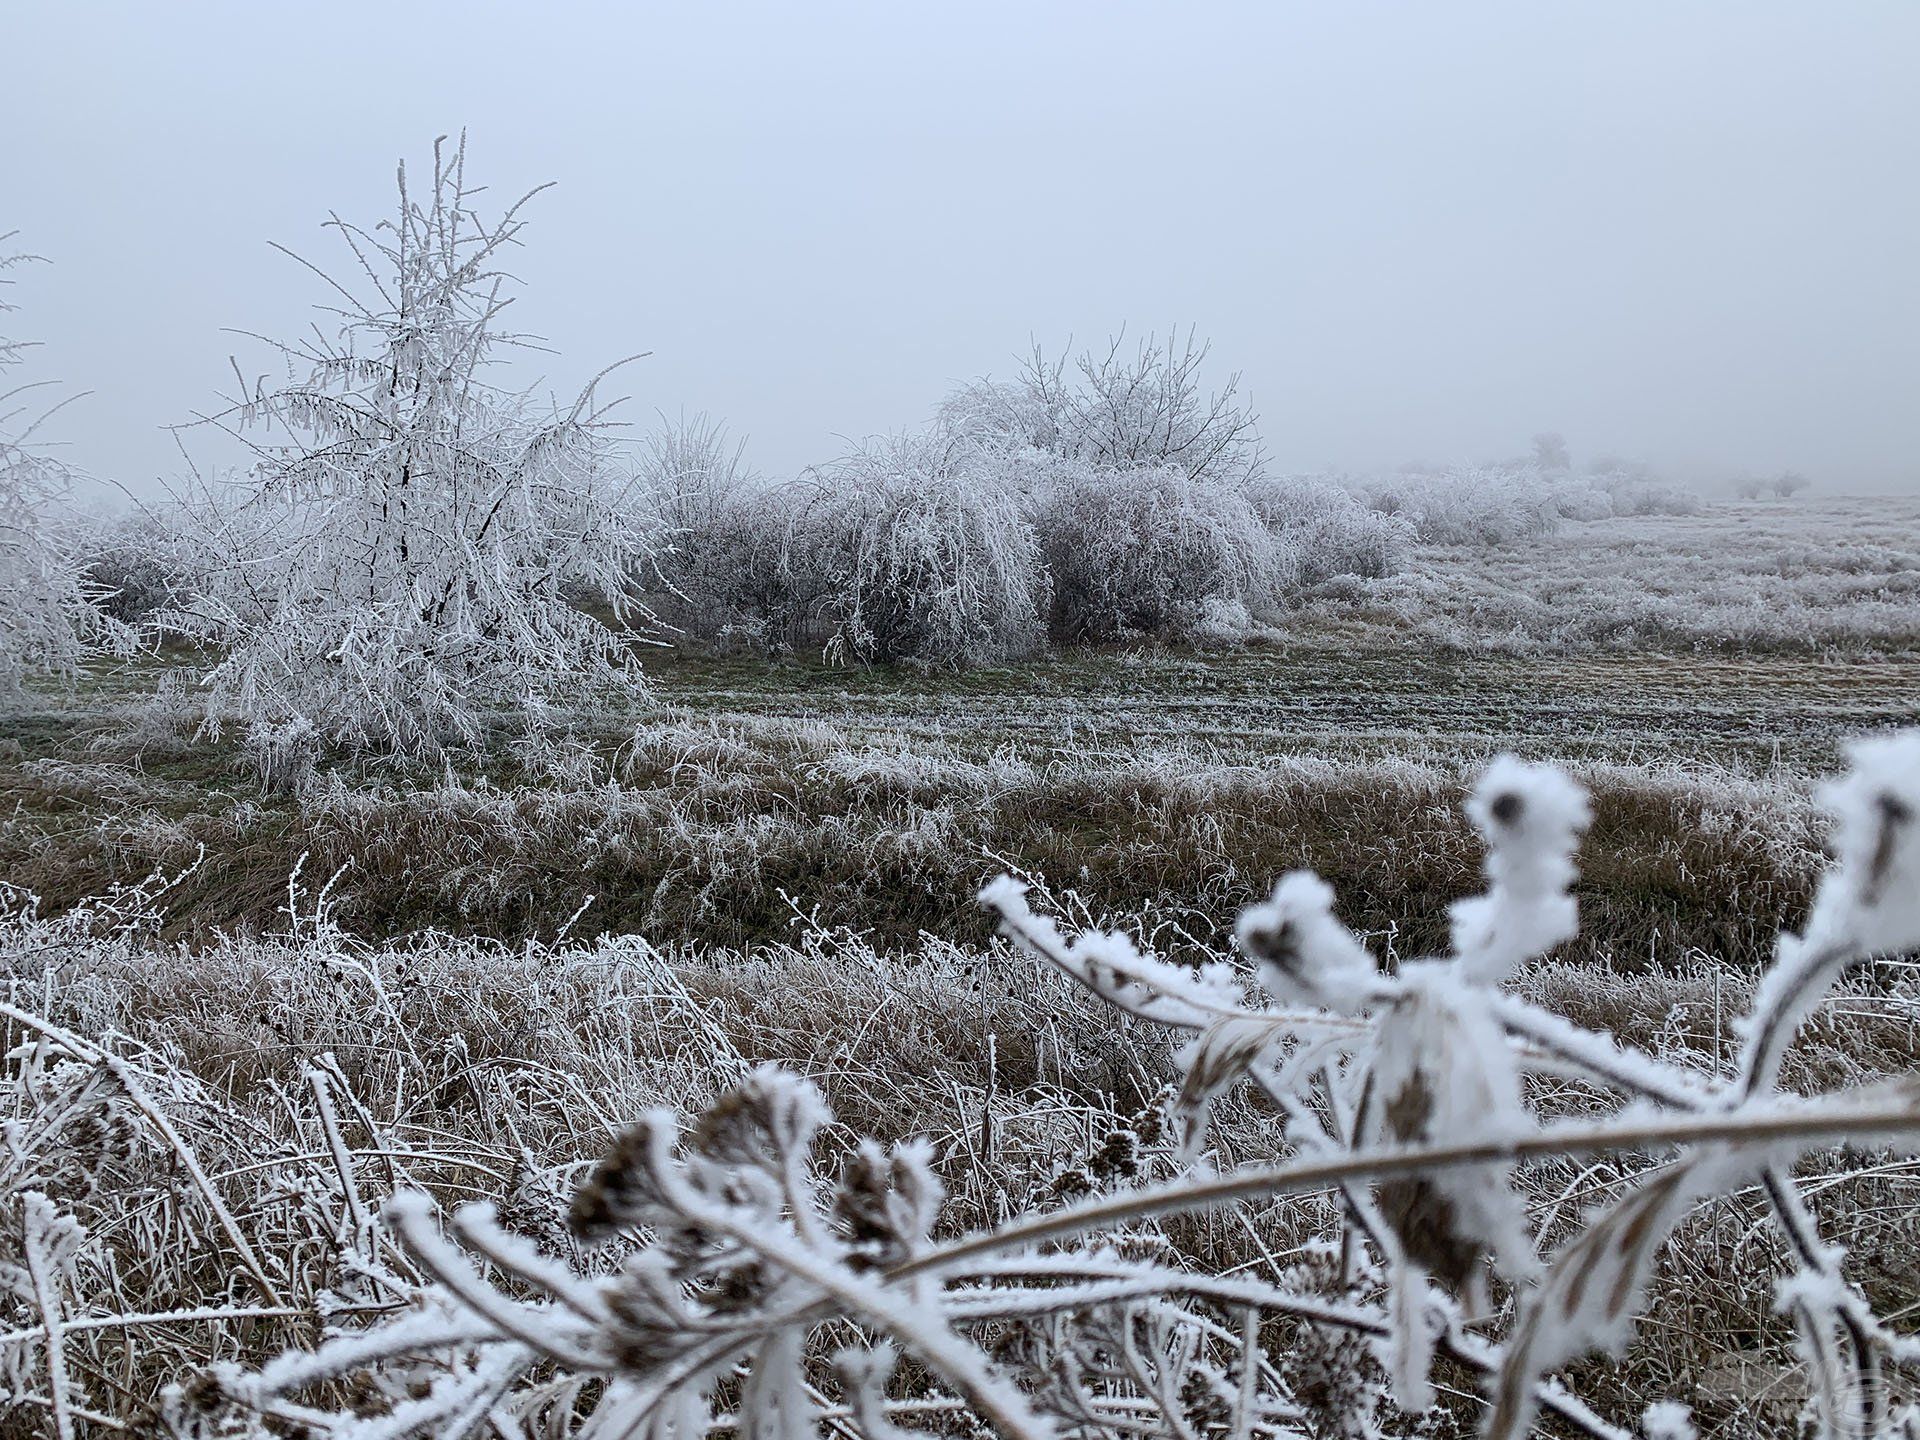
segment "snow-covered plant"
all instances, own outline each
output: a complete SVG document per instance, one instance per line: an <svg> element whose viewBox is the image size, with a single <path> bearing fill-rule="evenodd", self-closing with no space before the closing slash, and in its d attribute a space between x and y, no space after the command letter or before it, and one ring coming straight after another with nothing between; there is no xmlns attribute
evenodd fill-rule
<svg viewBox="0 0 1920 1440"><path fill-rule="evenodd" d="M1028 398L1015 414L1044 417L1043 426L1026 442L1109 469L1172 467L1192 478L1239 485L1259 474L1264 463L1255 414L1238 400L1239 376L1233 374L1219 392L1205 392L1199 377L1212 348L1190 330L1184 338L1172 332L1164 344L1150 334L1128 355L1123 336L1115 336L1104 352L1088 350L1073 359L1049 361L1037 345L1025 363L1020 382Z"/></svg>
<svg viewBox="0 0 1920 1440"><path fill-rule="evenodd" d="M1247 498L1257 515L1278 540L1284 567L1283 574L1289 588L1311 587L1337 577L1380 578L1401 569L1413 540L1412 526L1401 517L1385 514L1362 503L1349 486L1334 477L1317 476L1261 477L1248 486Z"/></svg>
<svg viewBox="0 0 1920 1440"><path fill-rule="evenodd" d="M194 547L183 542L179 516L172 513L172 506L142 506L125 513L94 516L78 530L75 555L98 608L111 618L136 628L149 623L162 613L189 603L197 582L192 570Z"/></svg>
<svg viewBox="0 0 1920 1440"><path fill-rule="evenodd" d="M724 427L703 415L671 422L647 436L641 448L641 487L661 525L662 542L642 580L648 592L648 607L670 626L710 641L738 640L780 649L798 608L787 554L791 514L788 494L772 487L744 464L744 444L729 444Z"/></svg>
<svg viewBox="0 0 1920 1440"><path fill-rule="evenodd" d="M1057 454L1062 444L1053 406L1045 392L1028 383L982 379L959 386L942 401L936 412L935 423L941 430L966 443L986 445L1008 450L1034 449Z"/></svg>
<svg viewBox="0 0 1920 1440"><path fill-rule="evenodd" d="M1557 432L1539 432L1531 438L1531 462L1542 474L1553 475L1565 473L1573 467L1567 440Z"/></svg>
<svg viewBox="0 0 1920 1440"><path fill-rule="evenodd" d="M1551 534L1558 527L1559 513L1552 487L1531 467L1459 467L1436 473L1412 470L1376 480L1367 485L1367 498L1374 508L1404 520L1421 542L1457 546L1505 546Z"/></svg>
<svg viewBox="0 0 1920 1440"><path fill-rule="evenodd" d="M811 473L804 483L791 533L789 563L796 572L810 573L822 613L833 627L831 647L864 660L975 663L1020 657L1039 647L1048 588L1036 536L1019 500L1016 456L966 442L935 427L928 431L867 441L848 455Z"/></svg>
<svg viewBox="0 0 1920 1440"><path fill-rule="evenodd" d="M9 385L10 372L21 362L29 344L0 334L0 704L17 697L26 675L37 673L71 680L83 661L104 646L123 650L130 642L130 633L95 607L96 594L75 554L70 513L72 478L68 468L36 442L36 432L52 411L36 413L26 396L36 385ZM0 253L0 287L15 283L8 272L37 257ZM0 298L0 316L17 307ZM13 236L0 234L0 248Z"/></svg>
<svg viewBox="0 0 1920 1440"><path fill-rule="evenodd" d="M1776 1295L1800 1334L1821 1435L1883 1435L1891 1417L1884 1366L1920 1364L1920 1347L1876 1316L1824 1241L1789 1172L1795 1154L1827 1138L1883 1138L1920 1127L1920 1081L1912 1077L1806 1099L1777 1092L1780 1061L1807 1016L1850 964L1920 943L1920 731L1858 745L1852 775L1826 793L1836 817L1835 857L1803 936L1788 936L1743 1028L1747 1046L1731 1079L1715 1085L1534 1008L1499 989L1521 965L1575 934L1572 850L1589 817L1585 794L1556 771L1505 759L1490 767L1467 808L1488 845L1488 892L1454 907L1453 958L1406 963L1390 977L1332 915L1330 889L1304 873L1283 878L1271 901L1242 914L1238 936L1281 1009L1249 1011L1226 974L1190 976L1142 955L1117 935L1066 940L1004 882L986 896L1022 943L1134 1014L1196 1030L1186 1097L1198 1113L1235 1078L1248 1078L1289 1117L1289 1136L1302 1158L1270 1171L1194 1179L1185 1193L1247 1199L1305 1167L1340 1187L1350 1220L1390 1278L1386 1357L1400 1404L1418 1411L1431 1402L1430 1357L1445 1350L1491 1376L1486 1434L1510 1440L1525 1434L1543 1405L1586 1434L1619 1435L1541 1376L1595 1347L1616 1347L1629 1335L1659 1248L1696 1202L1752 1184L1759 1186L1796 1266ZM1671 1162L1645 1170L1542 1265L1512 1177L1529 1156L1651 1149L1671 1153ZM1575 1077L1624 1101L1614 1114L1544 1124L1524 1101L1527 1075ZM1513 1322L1503 1343L1485 1347L1461 1326L1487 1311L1486 1281L1494 1275L1511 1289ZM1110 1222L1130 1201L1087 1206ZM1168 1204L1172 1186L1140 1203Z"/></svg>
<svg viewBox="0 0 1920 1440"><path fill-rule="evenodd" d="M1697 514L1701 508L1699 497L1690 489L1658 475L1647 463L1604 454L1592 461L1578 482L1570 478L1562 488L1562 494L1578 495L1583 489L1605 495L1611 515ZM1562 513L1578 519L1566 509L1563 502Z"/></svg>
<svg viewBox="0 0 1920 1440"><path fill-rule="evenodd" d="M1075 459L1050 464L1033 513L1052 587L1049 629L1063 644L1112 640L1134 634L1179 639L1199 633L1216 616L1261 605L1285 579L1286 548L1277 542L1239 487L1198 478L1169 466L1113 470Z"/></svg>
<svg viewBox="0 0 1920 1440"><path fill-rule="evenodd" d="M490 383L499 347L524 342L502 330L505 251L519 243L525 197L497 219L482 219L466 176L464 141L451 149L437 142L430 185L418 194L401 167L397 214L370 230L333 218L362 276L358 286L338 283L340 332L279 348L288 368L283 386L249 385L214 422L247 440L257 458L250 485L234 504L203 494L195 536L206 578L191 602L168 617L175 629L225 649L206 676L208 722L407 760L478 741L493 713L574 702L596 706L643 689L625 639L569 599L581 587L628 620L631 572L652 543L653 526L631 502L594 384L562 406Z"/></svg>

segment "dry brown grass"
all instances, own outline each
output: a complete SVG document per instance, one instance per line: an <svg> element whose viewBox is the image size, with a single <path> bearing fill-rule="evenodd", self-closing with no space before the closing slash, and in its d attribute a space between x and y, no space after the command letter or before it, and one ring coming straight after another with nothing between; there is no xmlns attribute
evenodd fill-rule
<svg viewBox="0 0 1920 1440"><path fill-rule="evenodd" d="M1438 761L1280 757L1239 765L1180 750L1081 762L966 757L931 745L867 747L826 726L687 720L654 728L616 750L575 754L563 779L519 772L426 784L340 777L295 802L145 772L136 763L40 759L0 768L0 863L54 914L114 884L203 861L168 897L168 933L184 937L275 928L287 903L286 879L304 856L308 879L341 874L338 922L350 933L379 939L431 928L510 941L551 936L589 899L578 926L737 949L786 939L799 912L897 948L929 932L975 941L987 930L971 898L982 878L1006 867L1071 884L1098 912L1183 919L1203 942L1213 921L1260 897L1273 875L1307 866L1337 885L1348 921L1408 956L1443 944L1446 905L1474 883L1479 850L1459 810L1467 767ZM1579 894L1594 923L1587 951L1628 969L1655 955L1702 951L1747 969L1767 958L1776 919L1798 920L1819 860L1806 798L1793 782L1749 779L1724 770L1601 765L1583 770L1597 806Z"/></svg>
<svg viewBox="0 0 1920 1440"><path fill-rule="evenodd" d="M107 1038L150 1082L263 1253L293 1315L220 1325L161 1325L72 1336L94 1405L134 1422L159 1387L219 1355L256 1363L284 1346L316 1343L315 1305L353 1282L332 1236L338 1189L303 1083L317 1056L331 1054L353 1111L343 1123L370 1196L411 1180L450 1200L491 1197L526 1233L558 1238L564 1202L588 1163L638 1110L665 1100L691 1112L758 1061L776 1061L818 1080L840 1119L829 1143L930 1134L954 1200L946 1224L965 1230L1072 1195L1059 1181L1178 1074L1166 1032L1120 1016L1008 951L930 941L898 954L823 930L748 954L614 940L557 950L430 937L368 949L321 928L278 940L232 940L193 950L40 925L13 930L5 951L8 1000L86 1036ZM1794 1375L1789 1328L1765 1300L1780 1259L1749 1196L1703 1206L1662 1253L1658 1302L1624 1362L1579 1366L1574 1378L1604 1412L1628 1418L1653 1395L1689 1395L1707 1435L1787 1434L1805 1385ZM83 1303L95 1314L258 1303L163 1147L110 1106L82 1165L64 1153L58 1197L94 1234ZM1524 979L1527 997L1668 1060L1715 1072L1730 1063L1730 1021L1750 1000L1750 982L1701 961L1629 976L1596 961L1554 959ZM1808 1191L1831 1239L1848 1247L1883 1312L1920 1306L1914 1166L1868 1159L1814 1164ZM1912 972L1896 967L1860 977L1817 1014L1787 1080L1807 1088L1913 1069L1919 1044ZM1336 1222L1325 1196L1308 1195L1162 1225L1171 1252L1217 1274L1310 1264L1301 1248ZM1542 1166L1530 1176L1529 1202L1552 1236L1627 1184L1643 1160ZM1277 1118L1252 1098L1223 1101L1213 1138L1222 1165L1273 1157ZM0 1426L0 1434L39 1434L39 1414ZM17 1025L0 1023L0 1046L32 1038Z"/></svg>

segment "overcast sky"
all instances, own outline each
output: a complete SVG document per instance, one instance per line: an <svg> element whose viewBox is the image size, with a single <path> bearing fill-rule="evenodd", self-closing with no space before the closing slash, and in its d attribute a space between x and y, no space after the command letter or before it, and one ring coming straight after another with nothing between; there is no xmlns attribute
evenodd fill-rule
<svg viewBox="0 0 1920 1440"><path fill-rule="evenodd" d="M1242 370L1275 460L1290 469L1513 455L1540 428L1565 432L1577 459L1610 449L1703 475L1796 466L1831 490L1913 488L1920 479L1920 2L1679 3L955 4L209 4L7 0L0 18L0 229L56 263L22 274L12 329L45 342L33 368L95 393L60 417L70 459L139 488L181 464L165 427L209 407L229 380L228 355L258 374L270 357L223 326L293 335L325 292L269 239L331 264L344 252L320 226L330 209L369 222L390 209L396 159L425 168L435 134L468 128L471 171L500 199L556 179L532 209L515 320L559 349L544 371L562 388L637 349L653 356L624 372L635 420L685 409L725 416L761 468L780 475L836 453L841 437L916 425L956 380L1010 370L1015 352L1179 323L1214 338L1217 375Z"/></svg>

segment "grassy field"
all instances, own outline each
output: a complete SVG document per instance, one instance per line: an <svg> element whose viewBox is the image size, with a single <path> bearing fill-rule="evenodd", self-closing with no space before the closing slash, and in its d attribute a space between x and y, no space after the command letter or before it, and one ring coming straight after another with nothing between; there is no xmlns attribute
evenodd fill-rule
<svg viewBox="0 0 1920 1440"><path fill-rule="evenodd" d="M656 665L660 698L691 713L722 719L745 715L825 721L874 744L895 745L927 738L968 751L1077 756L1183 747L1246 763L1283 755L1424 754L1471 757L1510 748L1540 758L1689 761L1758 769L1827 767L1847 735L1920 722L1920 665L1900 658L1608 654L1546 658L1436 652L1417 645L1373 642L1348 650L1320 640L1198 652L1152 649L1053 658L1013 670L849 672L806 663L672 657Z"/></svg>
<svg viewBox="0 0 1920 1440"><path fill-rule="evenodd" d="M1500 749L1576 763L1600 800L1585 880L1589 910L1612 923L1598 939L1615 957L1702 952L1747 967L1763 957L1773 925L1798 913L1817 859L1807 777L1834 764L1846 736L1920 722L1920 668L1889 658L1583 656L1549 661L1383 647L1347 652L1297 643L1189 653L1154 649L1075 654L1014 671L842 670L809 663L656 656L656 707L590 728L567 747L501 750L487 766L420 777L340 770L305 797L260 794L231 749L140 713L151 669L115 670L8 723L0 745L0 853L7 875L56 911L154 871L192 871L166 898L170 934L282 926L294 866L312 887L337 874L336 919L370 937L434 928L506 939L551 936L564 924L736 947L790 937L801 916L903 945L925 932L983 936L971 892L998 869L1017 869L1081 894L1094 914L1169 918L1207 939L1284 870L1311 865L1340 885L1354 923L1418 949L1441 941L1446 904L1472 882L1478 854L1456 804L1473 769Z"/></svg>

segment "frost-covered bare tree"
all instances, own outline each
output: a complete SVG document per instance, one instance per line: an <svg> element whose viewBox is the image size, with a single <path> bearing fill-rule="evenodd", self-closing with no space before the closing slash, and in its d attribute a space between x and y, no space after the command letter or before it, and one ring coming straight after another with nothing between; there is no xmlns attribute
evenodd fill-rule
<svg viewBox="0 0 1920 1440"><path fill-rule="evenodd" d="M0 704L17 698L24 678L31 672L71 679L84 659L103 645L125 649L132 636L93 605L95 588L87 581L65 522L73 478L65 465L35 442L37 431L54 410L37 411L27 397L37 384L7 386L5 379L22 361L30 344L0 334ZM10 272L38 257L0 252L0 287L15 283ZM17 308L0 295L0 317ZM0 248L13 239L11 233L0 236Z"/></svg>
<svg viewBox="0 0 1920 1440"><path fill-rule="evenodd" d="M1032 447L1111 469L1172 468L1194 478L1238 484L1258 474L1264 464L1255 415L1238 399L1239 375L1230 376L1221 391L1207 392L1200 375L1212 348L1190 329L1185 337L1171 333L1164 344L1149 334L1129 354L1123 334L1112 339L1104 351L1087 350L1072 358L1050 359L1036 344L1014 382L979 381L956 390L941 406L941 422L955 434L1017 447Z"/></svg>
<svg viewBox="0 0 1920 1440"><path fill-rule="evenodd" d="M207 725L241 722L263 757L286 759L321 742L402 760L479 742L490 716L509 710L537 716L566 703L600 704L642 692L643 680L622 636L569 599L581 587L603 600L619 621L631 618L629 576L655 529L631 503L595 380L570 404L544 403L489 382L500 347L527 343L500 326L507 303L504 252L519 242L525 196L494 220L478 214L462 142L436 143L430 184L418 192L401 166L397 213L371 229L333 217L357 270L356 285L336 282L338 335L276 346L288 365L285 383L248 385L213 422L250 443L257 462L240 503L200 505L204 580L192 603L170 617L176 628L226 649L207 675Z"/></svg>
<svg viewBox="0 0 1920 1440"><path fill-rule="evenodd" d="M1029 392L1040 402L1058 434L1057 449L1109 468L1173 467L1191 477L1237 484L1259 473L1264 461L1255 416L1238 398L1239 375L1230 376L1221 391L1207 392L1199 376L1212 348L1190 329L1184 339L1172 332L1163 344L1150 334L1128 355L1123 335L1114 337L1105 352L1085 351L1073 361L1070 373L1065 359L1049 362L1037 346L1027 360L1022 378Z"/></svg>
<svg viewBox="0 0 1920 1440"><path fill-rule="evenodd" d="M1539 432L1531 438L1531 460L1534 466L1543 473L1554 474L1566 472L1573 467L1567 440L1557 432Z"/></svg>

